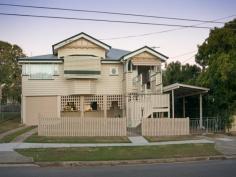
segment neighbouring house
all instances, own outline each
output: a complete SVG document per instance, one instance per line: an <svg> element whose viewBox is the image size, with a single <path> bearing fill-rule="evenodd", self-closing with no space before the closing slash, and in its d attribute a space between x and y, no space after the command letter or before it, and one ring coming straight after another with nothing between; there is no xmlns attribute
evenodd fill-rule
<svg viewBox="0 0 236 177"><path fill-rule="evenodd" d="M131 51L116 49L84 33L80 33L76 35L57 43L52 46L52 54L22 58L18 59L19 64L22 65L22 122L27 125L39 125L39 130L42 135L58 135L107 136L126 135L126 130L141 129L141 134L146 135L164 135L189 134L189 121L185 113L185 98L194 95L199 95L199 108L200 126L202 126L202 95L208 91L208 89L189 85L179 84L178 83L163 87L162 80L162 65L167 61L168 57L147 46ZM175 99L183 99L182 112L182 119L175 119Z"/></svg>

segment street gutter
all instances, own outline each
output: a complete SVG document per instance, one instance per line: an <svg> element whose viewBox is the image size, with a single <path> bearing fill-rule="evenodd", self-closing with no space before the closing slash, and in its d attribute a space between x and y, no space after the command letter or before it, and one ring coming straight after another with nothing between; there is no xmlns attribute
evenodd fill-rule
<svg viewBox="0 0 236 177"><path fill-rule="evenodd" d="M217 156L212 156L192 157L176 158L156 159L152 159L132 160L125 160L105 161L68 161L48 162L34 162L41 167L57 166L60 167L77 167L104 166L108 166L127 165L148 164L153 164L172 163L189 162L198 161L217 160L223 160L232 159L236 159L236 155L235 157L231 157L221 155Z"/></svg>

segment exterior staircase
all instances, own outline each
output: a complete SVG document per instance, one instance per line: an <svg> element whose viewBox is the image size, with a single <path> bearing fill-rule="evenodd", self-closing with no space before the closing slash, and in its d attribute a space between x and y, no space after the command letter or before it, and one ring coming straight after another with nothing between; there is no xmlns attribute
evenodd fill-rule
<svg viewBox="0 0 236 177"><path fill-rule="evenodd" d="M131 127L136 127L140 125L141 123L143 118L153 117L152 116L152 114L155 112L169 112L169 94L164 94L154 95L148 94L150 95L138 95L136 99L134 99L129 102L128 103L128 115L129 113L128 126Z"/></svg>

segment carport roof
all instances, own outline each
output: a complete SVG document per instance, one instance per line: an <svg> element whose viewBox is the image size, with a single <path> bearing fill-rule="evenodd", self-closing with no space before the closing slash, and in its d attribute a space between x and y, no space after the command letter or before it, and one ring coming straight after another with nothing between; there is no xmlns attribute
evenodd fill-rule
<svg viewBox="0 0 236 177"><path fill-rule="evenodd" d="M183 97L196 95L201 94L207 93L209 90L209 88L202 87L190 85L184 84L176 83L174 84L173 84L166 86L163 88L163 92L171 92L172 90L176 91L174 93L175 97Z"/></svg>

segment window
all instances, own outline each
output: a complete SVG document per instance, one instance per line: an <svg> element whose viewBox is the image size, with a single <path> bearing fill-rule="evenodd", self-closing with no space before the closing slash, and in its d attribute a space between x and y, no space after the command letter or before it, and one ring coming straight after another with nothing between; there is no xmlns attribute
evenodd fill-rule
<svg viewBox="0 0 236 177"><path fill-rule="evenodd" d="M118 75L118 67L111 67L110 70L110 75Z"/></svg>
<svg viewBox="0 0 236 177"><path fill-rule="evenodd" d="M22 75L29 75L30 73L30 65L28 64L24 64L22 67Z"/></svg>
<svg viewBox="0 0 236 177"><path fill-rule="evenodd" d="M30 77L30 79L52 79L53 77L53 75L59 75L59 70L58 65L54 64L24 64L22 67L22 75L29 75Z"/></svg>

